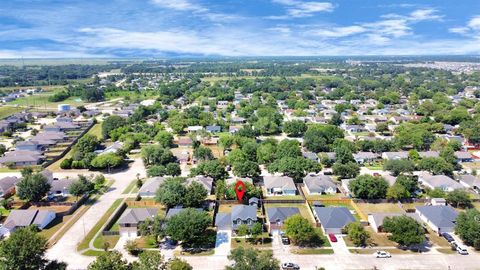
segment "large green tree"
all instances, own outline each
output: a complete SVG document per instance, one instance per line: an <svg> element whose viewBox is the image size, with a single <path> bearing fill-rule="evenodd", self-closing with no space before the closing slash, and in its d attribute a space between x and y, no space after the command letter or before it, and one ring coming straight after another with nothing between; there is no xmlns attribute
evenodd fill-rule
<svg viewBox="0 0 480 270"><path fill-rule="evenodd" d="M321 164L312 160L304 158L305 157L284 157L276 160L268 166L269 172L280 172L284 174L293 178L297 182L301 181L306 174L310 172L318 172L322 169Z"/></svg>
<svg viewBox="0 0 480 270"><path fill-rule="evenodd" d="M96 259L96 260L89 264L87 269L90 270L128 270L131 268L130 267L126 260L123 259L121 253L117 251L108 251L99 255Z"/></svg>
<svg viewBox="0 0 480 270"><path fill-rule="evenodd" d="M179 241L190 242L202 237L205 231L211 223L211 220L208 213L191 208L187 208L179 213L169 218L166 223L165 233L170 236L174 240Z"/></svg>
<svg viewBox="0 0 480 270"><path fill-rule="evenodd" d="M458 216L456 220L455 233L458 234L465 244L470 245L474 245L478 251L480 248L480 212L476 209L470 209L465 212L461 212Z"/></svg>
<svg viewBox="0 0 480 270"><path fill-rule="evenodd" d="M381 177L376 177L369 175L361 175L349 182L349 188L356 198L367 199L381 199L386 197L388 186L386 180Z"/></svg>
<svg viewBox="0 0 480 270"><path fill-rule="evenodd" d="M286 235L292 240L292 242L298 245L304 245L310 243L315 236L315 231L313 227L310 222L306 219L299 215L295 215L288 218L284 221L284 226L283 230L284 230Z"/></svg>
<svg viewBox="0 0 480 270"><path fill-rule="evenodd" d="M274 258L272 251L258 252L257 250L240 247L239 248L233 249L228 257L229 260L233 261L233 263L225 268L228 270L248 270L252 269L261 270L280 270L280 262Z"/></svg>
<svg viewBox="0 0 480 270"><path fill-rule="evenodd" d="M30 201L37 202L41 200L45 196L46 196L51 187L47 179L43 174L39 173L33 173L24 176L17 184L16 191L17 194L20 199Z"/></svg>
<svg viewBox="0 0 480 270"><path fill-rule="evenodd" d="M389 239L397 243L402 246L407 247L414 245L422 244L425 240L425 231L421 224L420 224L414 219L410 217L404 216L385 217L382 227L384 232L392 233L389 235Z"/></svg>
<svg viewBox="0 0 480 270"><path fill-rule="evenodd" d="M366 246L370 239L370 235L365 229L363 225L359 222L354 222L346 225L344 229L350 239L354 244L356 246Z"/></svg>
<svg viewBox="0 0 480 270"><path fill-rule="evenodd" d="M299 137L303 135L307 129L307 126L304 121L296 120L292 120L294 121L289 121L284 123L283 128L283 132L287 134L288 136L293 137Z"/></svg>
<svg viewBox="0 0 480 270"><path fill-rule="evenodd" d="M115 115L111 116L110 116L103 121L102 124L102 134L104 138L108 138L110 132L120 127L126 126L127 125L127 121L123 118L119 116Z"/></svg>
<svg viewBox="0 0 480 270"><path fill-rule="evenodd" d="M65 269L67 265L54 261L50 261L45 258L45 252L47 248L47 243L46 239L39 235L33 227L19 228L6 239L5 239L0 242L0 269L5 270L27 270L50 269Z"/></svg>

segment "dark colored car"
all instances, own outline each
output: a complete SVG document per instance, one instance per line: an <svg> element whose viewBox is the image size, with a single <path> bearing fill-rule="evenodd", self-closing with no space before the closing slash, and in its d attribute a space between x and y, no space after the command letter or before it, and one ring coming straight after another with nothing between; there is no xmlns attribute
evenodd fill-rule
<svg viewBox="0 0 480 270"><path fill-rule="evenodd" d="M282 244L287 245L291 244L290 243L290 241L288 237L282 237L281 240L282 240Z"/></svg>
<svg viewBox="0 0 480 270"><path fill-rule="evenodd" d="M450 243L455 241L455 240L450 234L446 233L442 233L441 235Z"/></svg>

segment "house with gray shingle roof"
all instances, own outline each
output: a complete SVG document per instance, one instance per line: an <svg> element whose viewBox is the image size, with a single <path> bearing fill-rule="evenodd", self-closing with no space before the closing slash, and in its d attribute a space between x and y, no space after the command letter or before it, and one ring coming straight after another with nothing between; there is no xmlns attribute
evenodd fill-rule
<svg viewBox="0 0 480 270"><path fill-rule="evenodd" d="M473 162L474 160L473 156L467 151L456 151L454 154L458 162L462 163L463 162Z"/></svg>
<svg viewBox="0 0 480 270"><path fill-rule="evenodd" d="M56 217L56 212L49 210L31 210L27 209L27 210L20 209L18 210L12 210L2 226L7 230L5 232L8 234L14 232L16 229L26 227L33 225L37 226L39 229L43 229L49 225Z"/></svg>
<svg viewBox="0 0 480 270"><path fill-rule="evenodd" d="M267 193L266 196L285 195L296 195L297 190L294 182L292 178L287 176L265 176L264 179L264 185Z"/></svg>
<svg viewBox="0 0 480 270"><path fill-rule="evenodd" d="M408 152L404 151L400 151L402 152L383 152L382 154L382 158L386 160L392 160L405 159L409 158Z"/></svg>
<svg viewBox="0 0 480 270"><path fill-rule="evenodd" d="M9 176L1 179L0 180L0 196L4 198L5 198L14 194L15 192L15 187L17 182L21 180L15 176Z"/></svg>
<svg viewBox="0 0 480 270"><path fill-rule="evenodd" d="M314 215L317 220L321 225L322 229L326 235L331 233L336 234L341 234L343 228L350 223L355 222L355 217L351 214L349 209L345 207L314 207L313 209Z"/></svg>
<svg viewBox="0 0 480 270"><path fill-rule="evenodd" d="M5 166L9 164L13 164L16 167L29 166L36 165L40 164L43 160L44 158L40 152L38 151L14 150L16 151L6 152L3 157L0 157L0 164L2 164Z"/></svg>
<svg viewBox="0 0 480 270"><path fill-rule="evenodd" d="M215 220L215 225L218 230L236 230L240 224L245 224L249 227L253 226L253 224L257 222L257 213L256 215L257 208L256 206L244 205L234 205L232 209L231 213L217 213Z"/></svg>
<svg viewBox="0 0 480 270"><path fill-rule="evenodd" d="M335 194L337 191L337 186L333 181L331 177L327 175L308 175L303 179L305 190L306 190L308 194L312 195L313 194Z"/></svg>
<svg viewBox="0 0 480 270"><path fill-rule="evenodd" d="M299 208L295 207L272 207L266 209L266 214L267 218L266 219L267 223L268 231L269 232L273 234L278 234L280 230L281 230L285 220L290 217L294 215L300 214Z"/></svg>
<svg viewBox="0 0 480 270"><path fill-rule="evenodd" d="M465 186L467 188L471 188L477 191L480 189L480 178L476 176L469 174L465 174L467 175L459 175L457 178L461 184Z"/></svg>
<svg viewBox="0 0 480 270"><path fill-rule="evenodd" d="M416 211L422 220L431 227L434 231L438 233L449 232L453 232L455 227L455 221L458 215L458 214L451 206L439 205L430 205L428 206L417 206Z"/></svg>
<svg viewBox="0 0 480 270"><path fill-rule="evenodd" d="M158 212L158 208L127 208L118 221L120 234L121 236L134 237L138 236L138 227L140 223L145 221L146 219L150 219L155 217Z"/></svg>
<svg viewBox="0 0 480 270"><path fill-rule="evenodd" d="M443 175L432 175L427 172L421 172L419 175L418 179L421 184L431 189L433 189L438 188L444 190L442 191L450 192L456 189L460 189L464 188L464 186L458 182L447 176Z"/></svg>
<svg viewBox="0 0 480 270"><path fill-rule="evenodd" d="M154 197L158 188L166 179L165 177L154 177L146 180L143 184L138 193L141 197Z"/></svg>
<svg viewBox="0 0 480 270"><path fill-rule="evenodd" d="M200 175L198 175L187 179L186 182L187 185L189 185L194 182L196 182L200 184L206 189L208 194L211 194L213 185L213 178L206 176Z"/></svg>
<svg viewBox="0 0 480 270"><path fill-rule="evenodd" d="M385 213L381 212L383 213L369 213L368 216L368 220L369 224L375 232L382 232L382 226L385 218L388 217L392 217L405 215L414 219L420 223L422 223L422 221L420 217L417 213Z"/></svg>
<svg viewBox="0 0 480 270"><path fill-rule="evenodd" d="M371 152L359 152L353 154L354 160L359 164L363 164L367 162L372 162L376 160L380 157L378 154Z"/></svg>

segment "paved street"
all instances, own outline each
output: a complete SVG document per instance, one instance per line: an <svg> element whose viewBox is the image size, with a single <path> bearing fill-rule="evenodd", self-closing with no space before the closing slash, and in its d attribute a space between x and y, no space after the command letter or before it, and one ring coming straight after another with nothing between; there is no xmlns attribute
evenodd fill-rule
<svg viewBox="0 0 480 270"><path fill-rule="evenodd" d="M76 249L78 244L93 227L97 223L99 218L103 215L116 199L120 198L123 191L136 177L137 173L141 173L142 178L145 174L145 170L143 163L140 159L136 159L134 163L131 164L129 169L122 172L104 175L107 177L115 180L109 191L99 198L95 204L91 206L88 210L65 234L54 246L47 251L47 258L66 262L68 265L68 269L86 269L89 263L95 259L95 257L84 256L78 253Z"/></svg>

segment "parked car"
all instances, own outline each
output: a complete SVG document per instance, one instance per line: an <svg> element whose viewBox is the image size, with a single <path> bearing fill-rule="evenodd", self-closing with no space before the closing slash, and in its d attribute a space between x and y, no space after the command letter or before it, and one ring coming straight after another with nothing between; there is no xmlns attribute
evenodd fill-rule
<svg viewBox="0 0 480 270"><path fill-rule="evenodd" d="M450 234L446 233L442 233L441 235L450 243L455 241L454 239Z"/></svg>
<svg viewBox="0 0 480 270"><path fill-rule="evenodd" d="M285 270L299 270L300 268L297 264L293 263L283 263L282 265L282 269Z"/></svg>
<svg viewBox="0 0 480 270"><path fill-rule="evenodd" d="M282 243L282 244L287 245L291 244L290 243L290 241L288 237L284 236L281 237Z"/></svg>
<svg viewBox="0 0 480 270"><path fill-rule="evenodd" d="M391 258L391 254L385 251L376 251L374 254L375 257L378 258Z"/></svg>
<svg viewBox="0 0 480 270"><path fill-rule="evenodd" d="M331 233L328 235L331 242L337 242L337 239L335 235Z"/></svg>
<svg viewBox="0 0 480 270"><path fill-rule="evenodd" d="M456 249L459 254L463 255L467 255L469 254L467 248L465 246L458 244L457 245Z"/></svg>

